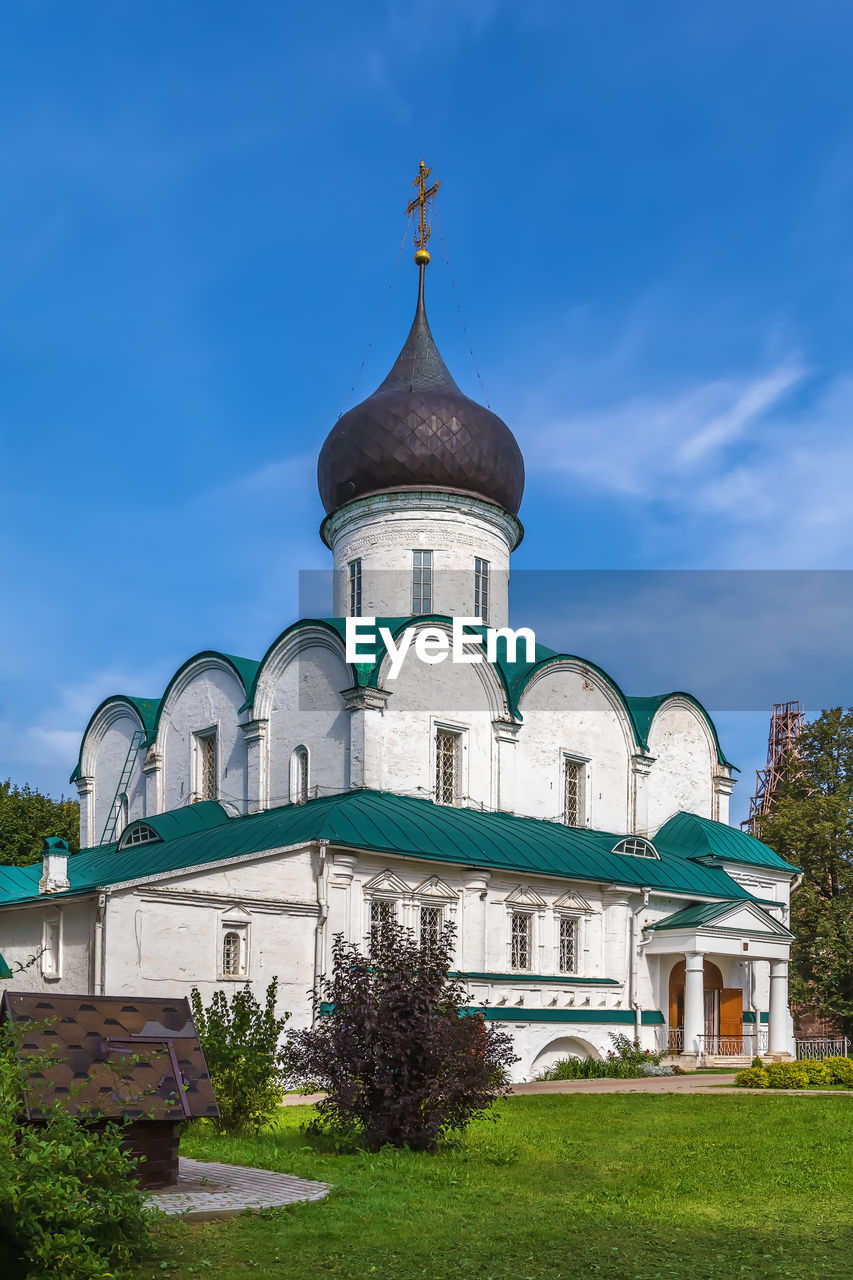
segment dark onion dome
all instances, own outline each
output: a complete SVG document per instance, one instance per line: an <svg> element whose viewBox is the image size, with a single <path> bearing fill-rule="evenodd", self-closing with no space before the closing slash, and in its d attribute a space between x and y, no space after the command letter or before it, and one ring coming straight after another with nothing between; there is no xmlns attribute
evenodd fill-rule
<svg viewBox="0 0 853 1280"><path fill-rule="evenodd" d="M508 426L497 415L464 395L453 380L433 340L424 306L424 269L421 265L417 308L410 333L389 375L371 396L342 415L326 438L318 462L318 488L327 514L355 499L377 493L405 490L436 490L457 492L484 499L515 515L520 507L524 485L524 462L518 445Z"/></svg>

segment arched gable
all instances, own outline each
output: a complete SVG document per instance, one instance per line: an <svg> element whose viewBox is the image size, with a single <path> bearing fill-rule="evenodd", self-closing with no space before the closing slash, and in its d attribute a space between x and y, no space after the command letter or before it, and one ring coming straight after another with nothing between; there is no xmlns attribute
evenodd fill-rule
<svg viewBox="0 0 853 1280"><path fill-rule="evenodd" d="M155 757L159 758L161 771L159 808L169 810L193 802L204 795L203 766L204 741L215 734L215 744L211 750L214 792L208 798L216 798L229 805L232 811L245 813L247 805L247 771L246 746L240 726L247 687L255 675L256 663L214 651L205 651L191 658L181 666L169 682L157 714L153 745Z"/></svg>
<svg viewBox="0 0 853 1280"><path fill-rule="evenodd" d="M247 700L254 721L267 724L261 748L266 754L265 767L259 771L262 782L261 807L273 807L291 802L299 795L294 768L294 751L301 747L308 752L308 789L310 797L344 791L349 787L350 716L342 692L358 684L357 672L346 662L344 640L338 628L322 620L304 620L286 629L272 644L262 660Z"/></svg>
<svg viewBox="0 0 853 1280"><path fill-rule="evenodd" d="M714 817L714 778L722 771L728 772L728 766L721 766L719 745L715 731L704 708L688 695L672 694L661 700L651 720L648 736L649 749L656 762L650 778L648 813L648 829L654 830L675 813L682 810L705 817Z"/></svg>
<svg viewBox="0 0 853 1280"><path fill-rule="evenodd" d="M125 808L128 817L140 817L144 811L144 783L142 763L156 703L115 694L102 702L93 714L84 732L77 765L70 779L81 789L81 846L86 847L99 842L109 831L109 819L114 805L124 795L127 800Z"/></svg>

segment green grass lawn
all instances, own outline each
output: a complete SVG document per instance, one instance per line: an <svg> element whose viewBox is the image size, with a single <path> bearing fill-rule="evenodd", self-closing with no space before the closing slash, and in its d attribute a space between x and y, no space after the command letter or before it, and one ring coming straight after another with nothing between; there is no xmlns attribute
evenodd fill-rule
<svg viewBox="0 0 853 1280"><path fill-rule="evenodd" d="M275 1129L253 1139L219 1138L196 1128L181 1146L186 1155L265 1167L335 1184L327 1200L218 1222L157 1225L157 1254L134 1274L139 1278L197 1276L220 1280L251 1276L299 1278L468 1280L563 1280L567 1277L720 1280L742 1277L848 1277L853 1269L853 1106L851 1098L769 1096L585 1095L520 1096L501 1102L499 1122L479 1121L458 1147L433 1155L394 1151L340 1155L319 1152L299 1130L311 1108L285 1107Z"/></svg>

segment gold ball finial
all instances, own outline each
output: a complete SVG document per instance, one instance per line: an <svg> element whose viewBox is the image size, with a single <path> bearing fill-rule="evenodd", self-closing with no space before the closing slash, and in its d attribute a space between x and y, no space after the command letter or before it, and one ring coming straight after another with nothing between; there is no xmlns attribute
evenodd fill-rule
<svg viewBox="0 0 853 1280"><path fill-rule="evenodd" d="M419 266L425 266L431 261L431 255L425 248L419 248L414 255L414 261Z"/></svg>

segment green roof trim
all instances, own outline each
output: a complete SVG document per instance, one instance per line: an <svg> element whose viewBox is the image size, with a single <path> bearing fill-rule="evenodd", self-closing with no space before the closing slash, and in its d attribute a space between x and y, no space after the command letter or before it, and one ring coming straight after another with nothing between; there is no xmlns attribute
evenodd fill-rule
<svg viewBox="0 0 853 1280"><path fill-rule="evenodd" d="M179 678L190 666L204 658L216 658L222 660L232 669L239 680L245 693L253 686L260 664L255 660L240 657L213 650L205 650L194 655L181 664L169 681L159 703L153 726L148 738L148 746L156 739L162 713L172 689Z"/></svg>
<svg viewBox="0 0 853 1280"><path fill-rule="evenodd" d="M655 837L656 846L670 842L684 850L689 850L687 856L694 859L706 858L716 861L771 868L787 872L793 876L799 872L800 868L782 858L770 847L746 832L734 827L681 811L670 819L660 828Z"/></svg>
<svg viewBox="0 0 853 1280"><path fill-rule="evenodd" d="M746 1024L756 1024L756 1015L755 1011L744 1011L743 1016L743 1022ZM763 1011L759 1013L760 1023L766 1025L769 1021L769 1012Z"/></svg>
<svg viewBox="0 0 853 1280"><path fill-rule="evenodd" d="M728 902L702 903L684 908L647 927L653 931L660 930L664 931L697 928L710 925L735 907L744 905L741 899ZM778 921L773 919L754 899L751 904L773 927L773 932L790 937L794 936ZM739 928L733 932L740 934L750 931ZM724 931L727 927L723 924L718 927Z"/></svg>
<svg viewBox="0 0 853 1280"><path fill-rule="evenodd" d="M580 1025L636 1025L636 1019L633 1010L615 1009L611 1010L531 1009L520 1006L512 1007L487 1005L467 1009L468 1014L482 1014L485 1021L562 1023ZM656 1010L643 1010L641 1014L641 1025L664 1025L663 1013Z"/></svg>
<svg viewBox="0 0 853 1280"><path fill-rule="evenodd" d="M632 859L611 852L614 844L625 835L564 826L559 822L439 805L430 800L368 790L356 790L240 817L228 817L216 802L204 802L144 819L162 835L162 842L138 845L118 850L114 844L82 850L68 860L69 892L77 893L244 856L262 855L278 848L299 847L322 839L337 847L448 864L480 867L572 881L602 882L715 899L753 899L721 866L707 866L692 859L672 841L660 850L660 860ZM1 900L20 901L37 896L37 878L28 881L30 889L6 883Z"/></svg>
<svg viewBox="0 0 853 1280"><path fill-rule="evenodd" d="M573 977L565 974L553 975L536 975L525 972L505 973L483 972L453 972L448 976L467 981L484 981L507 983L586 985L615 986L621 985L618 980L605 978Z"/></svg>
<svg viewBox="0 0 853 1280"><path fill-rule="evenodd" d="M0 980L12 978L13 974L1 953L0 956Z"/></svg>
<svg viewBox="0 0 853 1280"><path fill-rule="evenodd" d="M499 637L497 643L498 658L494 666L505 693L510 713L519 720L524 720L520 710L520 701L530 680L549 665L567 661L575 662L595 673L612 689L623 706L636 743L643 751L648 750L648 736L654 716L664 703L674 697L686 699L701 712L712 734L720 764L734 769L722 751L714 722L702 704L690 694L679 692L640 698L628 696L610 675L595 663L574 655L561 653L541 644L536 644L533 662L509 661L506 639ZM387 628L394 638L409 627L425 624L452 624L452 617L440 614L426 614L413 616L388 616L375 618L377 638L377 659L375 663L351 664L354 687L378 687L379 675L386 652L378 633L381 626ZM258 677L270 653L287 636L297 630L310 626L324 627L332 632L345 644L346 618L301 619L284 630L271 644L258 666L254 681L241 711L253 707ZM471 626L465 629L484 636L485 626Z"/></svg>
<svg viewBox="0 0 853 1280"><path fill-rule="evenodd" d="M152 740L152 735L159 715L160 701L156 699L140 698L123 694L116 694L104 699L93 712L82 735L77 763L69 779L72 783L82 778L82 754L85 741L89 731L96 718L106 706L112 703L125 703L138 715L148 743Z"/></svg>

